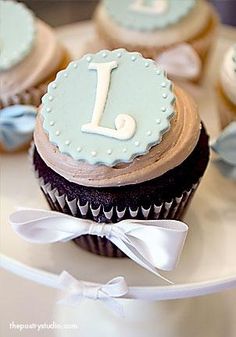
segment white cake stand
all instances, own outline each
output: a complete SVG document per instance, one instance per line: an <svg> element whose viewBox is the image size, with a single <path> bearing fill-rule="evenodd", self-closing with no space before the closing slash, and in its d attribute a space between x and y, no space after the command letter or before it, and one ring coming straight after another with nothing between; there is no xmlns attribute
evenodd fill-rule
<svg viewBox="0 0 236 337"><path fill-rule="evenodd" d="M13 273L51 287L55 287L57 275L66 270L79 279L97 283L104 283L119 275L123 275L130 287L125 299L118 299L123 304L126 315L125 319L118 318L97 302L86 301L76 309L56 306L54 312L58 322L70 322L79 321L80 329L79 336L104 336L104 331L110 336L135 336L190 337L204 336L211 337L232 337L236 335L236 328L232 314L216 309L217 300L210 301L213 316L208 316L211 320L210 326L203 324L207 303L205 299L192 301L192 297L214 293L224 290L236 288L236 183L226 179L220 175L213 163L210 164L185 219L190 228L186 244L179 264L176 270L163 274L175 283L169 286L128 259L113 259L96 256L80 249L73 242L48 245L34 245L23 241L14 233L8 223L8 215L18 207L48 208L31 170L26 154L2 155L1 162L1 238L2 266ZM209 70L208 79L200 88L189 88L198 97L201 115L208 127L211 137L215 137L218 132L218 124L214 93L211 86L222 53L236 35L235 31L224 29L220 38ZM58 35L78 58L85 51L84 36L95 37L92 24L73 25L59 30ZM193 330L190 325L184 323L185 317L191 320L199 316L199 323L202 327L201 331ZM230 327L227 334L221 333L227 317ZM66 336L77 336L78 332L71 330ZM63 330L58 330L55 336L65 336ZM235 317L236 311L234 306L231 311ZM177 301L159 301L172 299ZM236 299L235 290L232 296Z"/></svg>

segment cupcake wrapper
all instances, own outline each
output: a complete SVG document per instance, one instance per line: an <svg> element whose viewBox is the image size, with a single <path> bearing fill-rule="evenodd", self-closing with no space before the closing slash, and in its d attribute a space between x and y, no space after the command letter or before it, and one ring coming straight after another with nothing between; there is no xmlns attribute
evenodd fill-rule
<svg viewBox="0 0 236 337"><path fill-rule="evenodd" d="M40 105L42 96L44 95L47 89L48 83L44 83L39 86L35 88L30 89L19 94L5 98L7 99L0 98L0 109L7 107L11 105L21 104L24 105L29 105L38 106Z"/></svg>
<svg viewBox="0 0 236 337"><path fill-rule="evenodd" d="M50 183L45 183L43 177L40 177L38 171L34 171L35 175L39 182L40 187L51 209L80 218L86 218L97 222L101 222L110 223L114 223L126 219L137 219L141 220L152 219L180 219L183 215L200 181L192 186L190 190L186 191L180 196L159 205L151 204L148 208L141 205L135 209L128 206L122 209L116 205L107 210L102 204L95 208L89 202L82 204L79 197L70 201L66 195L67 194L60 195L57 189L52 187ZM105 238L101 238L96 236L86 235L75 239L75 241L78 245L87 250L96 254L111 257L122 257L126 255ZM30 151L32 158L32 147Z"/></svg>

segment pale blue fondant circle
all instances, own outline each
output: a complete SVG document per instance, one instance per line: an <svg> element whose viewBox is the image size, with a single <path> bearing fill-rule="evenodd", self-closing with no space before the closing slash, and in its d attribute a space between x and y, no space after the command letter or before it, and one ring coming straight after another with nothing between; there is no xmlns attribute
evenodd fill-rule
<svg viewBox="0 0 236 337"><path fill-rule="evenodd" d="M9 0L10 1L5 1L0 0L0 71L3 71L12 67L24 59L29 53L32 50L35 39L36 29L35 21L33 13L29 10L21 3L16 2Z"/></svg>
<svg viewBox="0 0 236 337"><path fill-rule="evenodd" d="M108 166L112 166L120 162L130 162L135 157L145 153L154 145L160 142L163 134L169 129L170 119L174 112L174 97L171 87L171 83L166 77L164 72L158 68L154 61L145 59L138 53L130 53L123 50L103 51L96 54L86 55L82 59L73 62L63 71L59 72L55 81L49 85L48 92L43 98L42 114L44 119L43 126L49 136L50 141L58 147L61 153L65 153L77 160L82 160L94 164L104 164ZM87 68L90 62L96 62L101 63L117 60L118 67L112 70L109 90L104 111L102 116L100 126L114 128L114 122L118 114L128 114L136 120L136 128L134 136L127 140L119 140L101 135L82 132L81 127L91 121L94 107L97 83L97 70Z"/></svg>
<svg viewBox="0 0 236 337"><path fill-rule="evenodd" d="M132 10L131 7L135 0L104 0L104 4L107 11L108 15L112 17L114 21L123 26L129 28L136 30L153 31L153 30L164 29L178 22L187 15L193 9L196 4L197 0L165 0L168 2L166 11L160 14L154 13L140 12ZM154 0L144 0L145 6L150 6Z"/></svg>

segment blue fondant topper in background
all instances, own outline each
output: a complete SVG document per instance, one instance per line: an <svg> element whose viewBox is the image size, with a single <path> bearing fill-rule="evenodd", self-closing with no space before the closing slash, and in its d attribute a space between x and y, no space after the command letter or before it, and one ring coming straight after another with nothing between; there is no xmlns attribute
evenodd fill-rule
<svg viewBox="0 0 236 337"><path fill-rule="evenodd" d="M135 30L142 31L151 31L160 29L164 29L171 25L178 23L182 19L193 9L197 1L198 0L104 0L104 4L108 14L113 20L122 26Z"/></svg>
<svg viewBox="0 0 236 337"><path fill-rule="evenodd" d="M35 18L33 12L28 9L24 4L19 2L10 0L6 1L0 0L0 71L4 71L14 66L18 63L22 61L31 51L34 45L36 38L37 30L35 22Z"/></svg>

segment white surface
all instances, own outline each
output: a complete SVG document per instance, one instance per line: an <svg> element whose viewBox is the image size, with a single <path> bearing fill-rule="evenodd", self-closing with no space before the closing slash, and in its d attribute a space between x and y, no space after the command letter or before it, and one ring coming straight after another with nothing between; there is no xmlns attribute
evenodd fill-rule
<svg viewBox="0 0 236 337"><path fill-rule="evenodd" d="M56 319L61 322L79 322L79 335L74 331L68 331L67 337L102 337L106 336L119 337L221 337L235 337L236 333L236 323L235 318L236 312L235 308L236 296L236 291L228 291L223 293L202 297L178 300L153 302L126 300L124 304L126 318L116 318L112 313L107 311L101 303L87 301L82 303L78 309L68 308L57 306L55 313ZM63 331L58 331L57 337L64 337Z"/></svg>
<svg viewBox="0 0 236 337"><path fill-rule="evenodd" d="M56 292L49 288L41 286L35 283L16 276L13 274L0 269L0 285L1 289L0 310L1 314L0 325L0 337L35 337L33 336L41 337L54 337L56 331L44 330L45 331L27 330L21 331L14 329L10 329L10 323L13 322L16 324L29 324L33 323L40 324L46 322L52 323L53 319L53 307L55 304L56 296Z"/></svg>
<svg viewBox="0 0 236 337"><path fill-rule="evenodd" d="M0 308L1 312L0 337L35 337L95 337L114 336L118 332L120 337L134 337L235 337L236 327L235 317L236 315L236 291L232 290L217 294L202 297L178 300L157 302L149 303L140 301L133 303L130 299L126 304L125 308L127 317L124 319L118 319L111 313L104 308L102 304L91 302L83 302L77 310L69 307L65 308L57 305L53 308L57 295L56 291L33 283L4 271L0 270L0 285L2 290L4 285L5 296L1 296ZM34 323L38 324L55 322L62 324L78 324L78 330L43 330L39 332L35 330L25 330L21 333L16 330L9 330L9 324L13 321L16 323ZM153 328L153 320L156 324ZM93 318L93 324L90 323ZM123 330L125 325L126 331Z"/></svg>
<svg viewBox="0 0 236 337"><path fill-rule="evenodd" d="M236 247L235 243L236 231L235 221L236 217L236 184L223 178L212 164L210 165L190 208L185 221L190 225L190 231L180 264L175 271L164 274L176 283L176 286L156 288L156 295L167 293L181 296L181 291L191 290L188 296L196 294L202 287L202 282L206 283L203 288L215 291L222 289L222 284L227 286L236 280ZM129 286L157 286L164 285L161 281L127 259L108 259L93 255L78 248L73 242L62 244L35 246L22 241L14 234L7 222L8 215L18 206L43 208L47 206L40 192L35 179L30 171L30 166L24 154L19 154L12 156L2 156L1 161L2 168L1 185L1 239L1 252L30 266L55 273L60 273L64 268L80 279L104 283L113 277L120 274L125 276ZM96 330L96 336L101 337L105 324L107 331L115 337L115 331L118 336L142 336L183 337L187 336L226 337L232 337L236 335L236 327L233 322L236 311L235 306L230 306L235 300L235 289L228 294L213 295L204 298L173 301L148 303L144 304L139 301L125 300L128 318L121 323L118 319L112 319L109 312L98 308L100 304L85 304L75 311L69 313L64 309L57 307L55 315L60 321L70 319L79 321L81 325L81 332L78 336L85 336L89 337L94 335L92 328ZM214 95L210 81L200 89L192 88L198 99L202 117L208 127L209 132L214 137L217 133L217 121ZM29 301L25 298L24 310L19 310L18 301L5 301L11 309L13 319L21 319L30 308ZM78 41L82 35L79 26L73 26L58 33L71 46L75 40L69 34L74 33ZM217 46L217 52L211 65L214 73L224 48L231 43L230 39L221 39ZM88 311L98 318L91 326L87 320ZM3 336L14 336L13 332L5 327ZM25 280L29 295L34 285L30 286L29 282ZM46 302L39 304L39 309L43 310ZM6 291L14 291L13 287L6 287ZM154 321L158 327L156 331L153 328ZM5 314L4 319L9 320L9 315ZM146 287L147 293L154 290ZM49 300L46 308L53 303ZM211 71L210 80L215 74ZM170 315L172 320L165 321ZM47 333L47 337L54 336ZM150 333L147 331L150 324ZM137 329L133 326L137 323Z"/></svg>

